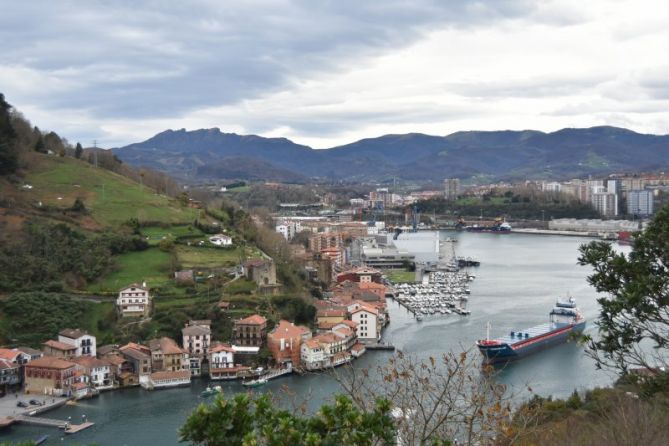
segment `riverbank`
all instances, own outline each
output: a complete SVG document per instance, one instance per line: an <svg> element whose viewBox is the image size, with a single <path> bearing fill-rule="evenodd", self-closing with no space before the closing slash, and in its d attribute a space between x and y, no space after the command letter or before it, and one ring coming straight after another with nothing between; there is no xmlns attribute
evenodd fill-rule
<svg viewBox="0 0 669 446"><path fill-rule="evenodd" d="M605 237L600 233L590 232L568 231L563 231L546 229L524 228L512 228L510 232L518 234L539 235L550 235L567 236L574 237L591 238L600 239Z"/></svg>

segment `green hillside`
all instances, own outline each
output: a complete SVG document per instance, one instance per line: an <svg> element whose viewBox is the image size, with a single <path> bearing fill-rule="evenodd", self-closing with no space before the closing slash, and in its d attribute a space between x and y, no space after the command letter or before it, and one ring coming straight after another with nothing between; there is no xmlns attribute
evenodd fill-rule
<svg viewBox="0 0 669 446"><path fill-rule="evenodd" d="M174 199L161 195L125 177L104 169L97 168L86 162L67 157L40 156L37 163L28 170L24 183L31 185L32 189L24 191L25 196L33 203L41 202L45 205L61 209L69 209L77 198L81 199L95 222L103 226L116 226L134 218L141 222L157 222L169 224L188 224L197 218L198 210L182 206Z"/></svg>

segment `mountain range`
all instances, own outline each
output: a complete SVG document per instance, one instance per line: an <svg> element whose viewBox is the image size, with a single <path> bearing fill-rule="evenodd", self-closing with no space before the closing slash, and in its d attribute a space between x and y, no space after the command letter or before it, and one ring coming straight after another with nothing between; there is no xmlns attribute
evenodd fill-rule
<svg viewBox="0 0 669 446"><path fill-rule="evenodd" d="M627 129L607 126L586 128L567 128L551 133L530 130L520 131L463 131L444 136L434 136L416 133L392 135L363 139L353 143L328 149L316 150L284 138L271 138L222 132L217 128L188 131L184 129L164 131L145 141L113 149L114 154L129 164L161 170L185 181L200 181L216 179L239 179L299 182L317 179L360 181L383 181L395 178L407 180L439 180L450 177L485 179L489 180L556 179L579 177L622 171L654 170L669 167L669 135L662 136L638 133Z"/></svg>

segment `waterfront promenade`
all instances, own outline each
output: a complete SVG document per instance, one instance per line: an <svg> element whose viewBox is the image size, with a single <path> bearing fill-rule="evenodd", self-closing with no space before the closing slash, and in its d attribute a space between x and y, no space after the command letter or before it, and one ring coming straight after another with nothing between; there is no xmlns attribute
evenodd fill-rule
<svg viewBox="0 0 669 446"><path fill-rule="evenodd" d="M20 392L16 398L15 394L10 393L4 397L0 398L0 426L12 424L17 417L34 415L52 410L64 405L68 399L64 397L48 397L36 395L26 395ZM18 407L17 404L20 400L26 403L33 399L42 402L42 405L30 405L25 408Z"/></svg>

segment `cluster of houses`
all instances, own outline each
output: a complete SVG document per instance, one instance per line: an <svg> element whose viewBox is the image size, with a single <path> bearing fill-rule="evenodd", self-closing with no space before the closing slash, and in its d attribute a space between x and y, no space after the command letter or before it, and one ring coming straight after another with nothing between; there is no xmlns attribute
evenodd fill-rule
<svg viewBox="0 0 669 446"><path fill-rule="evenodd" d="M0 349L0 394L22 389L29 394L68 396L83 398L104 390L138 385L148 389L189 385L193 377L207 376L212 380L225 380L256 377L260 372L256 367L260 348L267 346L277 369L284 370L311 371L325 369L347 363L366 352L366 348L380 343L382 328L389 322L385 298L387 290L380 271L366 267L360 267L337 274L335 283L322 299L316 302L316 331L283 319L269 331L267 318L256 314L234 321L232 344L212 340L211 320L191 320L182 329L181 343L167 337L149 340L146 344L107 345L98 347L95 336L79 329L63 329L57 338L44 342L40 351L29 348ZM144 317L150 315L151 297L145 284L133 284L120 291L117 300L118 311L123 316ZM249 274L263 284L271 286L276 277L272 262L258 262L247 266ZM221 302L222 310L227 303Z"/></svg>

